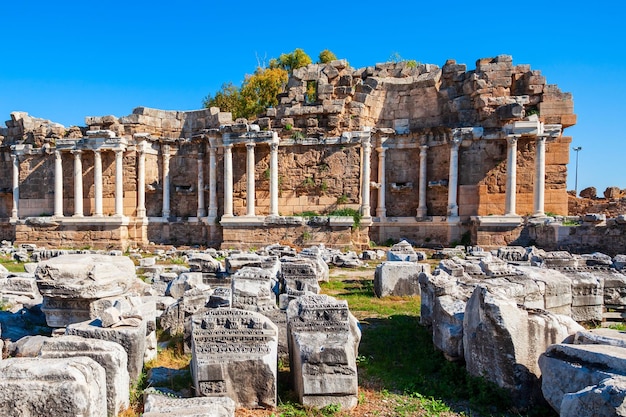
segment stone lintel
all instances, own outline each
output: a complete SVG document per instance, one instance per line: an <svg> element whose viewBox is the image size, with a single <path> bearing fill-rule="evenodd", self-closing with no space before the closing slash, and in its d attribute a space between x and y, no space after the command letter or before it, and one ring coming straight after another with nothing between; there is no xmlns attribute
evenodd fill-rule
<svg viewBox="0 0 626 417"><path fill-rule="evenodd" d="M477 220L481 226L487 226L485 227L493 226L498 227L496 226L515 227L521 225L523 221L522 217L517 215L494 215L492 216L472 216L472 220Z"/></svg>

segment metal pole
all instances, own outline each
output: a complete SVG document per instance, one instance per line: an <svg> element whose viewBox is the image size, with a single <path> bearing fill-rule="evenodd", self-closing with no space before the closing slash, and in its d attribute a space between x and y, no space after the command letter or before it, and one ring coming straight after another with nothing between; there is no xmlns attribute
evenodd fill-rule
<svg viewBox="0 0 626 417"><path fill-rule="evenodd" d="M576 198L578 195L578 191L577 193L578 186L577 188L578 169L579 151L582 150L582 147L578 146L580 147L574 147L573 150L576 151L576 159L575 178L575 192Z"/></svg>

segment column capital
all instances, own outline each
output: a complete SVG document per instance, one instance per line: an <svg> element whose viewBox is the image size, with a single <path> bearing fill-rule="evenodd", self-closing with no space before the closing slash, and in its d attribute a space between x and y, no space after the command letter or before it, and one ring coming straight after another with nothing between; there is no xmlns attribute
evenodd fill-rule
<svg viewBox="0 0 626 417"><path fill-rule="evenodd" d="M55 159L61 159L62 155L61 156L61 152L60 150L56 150L54 151L55 157Z"/></svg>
<svg viewBox="0 0 626 417"><path fill-rule="evenodd" d="M256 145L256 143L252 141L248 142L247 141L245 145L247 149L253 149Z"/></svg>
<svg viewBox="0 0 626 417"><path fill-rule="evenodd" d="M275 142L271 142L269 145L270 147L270 151L273 152L277 152L279 147L279 144Z"/></svg>
<svg viewBox="0 0 626 417"><path fill-rule="evenodd" d="M508 135L506 139L508 144L511 145L515 145L520 137L520 135Z"/></svg>
<svg viewBox="0 0 626 417"><path fill-rule="evenodd" d="M380 146L376 148L376 150L380 155L384 156L386 151L388 148L381 146Z"/></svg>
<svg viewBox="0 0 626 417"><path fill-rule="evenodd" d="M371 136L368 135L361 138L361 145L364 149L368 149L368 151L371 147Z"/></svg>
<svg viewBox="0 0 626 417"><path fill-rule="evenodd" d="M80 149L72 149L74 150L70 150L70 153L74 155L75 158L80 156L82 154L82 150Z"/></svg>
<svg viewBox="0 0 626 417"><path fill-rule="evenodd" d="M422 152L426 152L429 148L429 146L424 144L422 145L420 145L420 151Z"/></svg>

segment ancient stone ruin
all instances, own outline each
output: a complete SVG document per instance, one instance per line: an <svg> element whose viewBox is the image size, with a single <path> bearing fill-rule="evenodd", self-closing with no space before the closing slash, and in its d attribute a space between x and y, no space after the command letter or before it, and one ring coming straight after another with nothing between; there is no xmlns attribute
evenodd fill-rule
<svg viewBox="0 0 626 417"><path fill-rule="evenodd" d="M249 408L264 407L274 408L277 404L277 363L278 329L268 318L258 313L237 309L217 309L193 316L191 334L193 354L191 367L196 391L200 396L230 397L237 407Z"/></svg>
<svg viewBox="0 0 626 417"><path fill-rule="evenodd" d="M474 244L497 247L527 237L524 215L542 219L547 212L567 214L568 196L565 188L570 139L562 131L576 123L571 95L548 83L541 73L504 55L477 60L475 70L449 59L442 67L430 64L386 63L355 70L342 60L295 69L276 107L269 108L255 120L232 120L232 115L215 108L183 112L137 107L128 116L87 116L83 127L67 127L17 111L0 131L0 238L19 243L47 242L50 246L88 245L97 248L140 246L148 243L199 244L227 247L263 247L271 242L286 240L305 246L322 243L335 248L365 248L369 241L405 238L415 242L444 245L468 236Z"/></svg>

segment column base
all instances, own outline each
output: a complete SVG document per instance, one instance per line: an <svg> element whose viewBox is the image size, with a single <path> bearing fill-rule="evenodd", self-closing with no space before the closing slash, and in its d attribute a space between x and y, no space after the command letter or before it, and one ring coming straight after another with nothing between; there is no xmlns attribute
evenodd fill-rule
<svg viewBox="0 0 626 417"><path fill-rule="evenodd" d="M422 219L427 217L427 208L419 208L419 206L416 212L416 217Z"/></svg>
<svg viewBox="0 0 626 417"><path fill-rule="evenodd" d="M386 217L386 209L384 208L378 208L376 211L376 216L382 219Z"/></svg>
<svg viewBox="0 0 626 417"><path fill-rule="evenodd" d="M81 218L85 216L83 214L79 214L77 213L71 216L74 218Z"/></svg>
<svg viewBox="0 0 626 417"><path fill-rule="evenodd" d="M204 210L198 210L197 212L197 216L198 218L205 217L206 215L206 211Z"/></svg>

